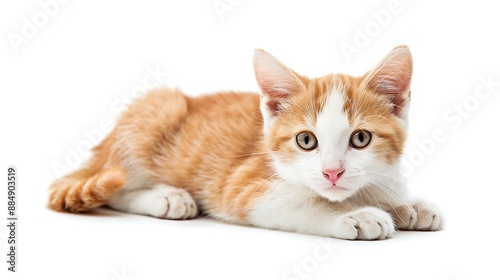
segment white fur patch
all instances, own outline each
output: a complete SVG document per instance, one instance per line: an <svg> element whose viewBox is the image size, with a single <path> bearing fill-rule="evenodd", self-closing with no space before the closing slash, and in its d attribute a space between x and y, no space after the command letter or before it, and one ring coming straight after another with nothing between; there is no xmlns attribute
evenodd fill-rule
<svg viewBox="0 0 500 280"><path fill-rule="evenodd" d="M135 190L121 193L113 197L109 202L109 206L115 209L131 213L146 215L167 219L181 219L194 218L197 214L198 211L194 200L186 190L166 185L159 184L152 188Z"/></svg>
<svg viewBox="0 0 500 280"><path fill-rule="evenodd" d="M319 147L321 155L321 163L324 170L328 169L339 168L340 166L340 162L345 162L345 154L348 147L350 132L349 122L347 116L343 110L344 102L344 93L338 88L333 90L329 95L321 113L318 115L315 132L319 142Z"/></svg>
<svg viewBox="0 0 500 280"><path fill-rule="evenodd" d="M312 199L316 196L314 191L299 185L292 185L283 181L275 181L272 185L266 195L257 200L253 208L250 212L249 220L251 224L266 228L285 230L325 236L333 236L333 227L336 216L325 204L315 204Z"/></svg>

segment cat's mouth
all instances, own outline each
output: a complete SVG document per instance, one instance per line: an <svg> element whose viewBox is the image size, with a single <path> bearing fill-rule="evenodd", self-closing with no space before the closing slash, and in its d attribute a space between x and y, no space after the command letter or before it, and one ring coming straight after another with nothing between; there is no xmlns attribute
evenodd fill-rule
<svg viewBox="0 0 500 280"><path fill-rule="evenodd" d="M332 184L330 188L328 188L336 192L344 191L348 191L350 189L343 187L339 186L335 184Z"/></svg>

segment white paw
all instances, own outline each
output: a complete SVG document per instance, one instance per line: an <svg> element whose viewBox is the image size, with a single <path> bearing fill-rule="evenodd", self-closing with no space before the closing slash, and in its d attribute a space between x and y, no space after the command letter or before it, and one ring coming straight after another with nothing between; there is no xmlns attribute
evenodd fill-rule
<svg viewBox="0 0 500 280"><path fill-rule="evenodd" d="M194 200L188 192L183 189L180 189L166 186L165 188L160 186L156 188L158 191L158 195L157 197L151 206L154 208L154 212L153 216L164 219L172 219L176 220L183 219L187 219L196 217L198 213L198 209Z"/></svg>
<svg viewBox="0 0 500 280"><path fill-rule="evenodd" d="M444 225L444 220L442 215L437 207L431 204L424 202L419 202L415 204L414 203L413 207L416 211L417 215L417 219L415 227L416 230L426 230L435 231L443 229Z"/></svg>
<svg viewBox="0 0 500 280"><path fill-rule="evenodd" d="M403 205L395 208L391 213L395 219L396 225L398 229L407 230L430 231L435 231L443 229L444 224L444 220L441 213L437 207L431 204L424 202L418 202L413 205Z"/></svg>
<svg viewBox="0 0 500 280"><path fill-rule="evenodd" d="M390 215L382 210L374 207L367 207L341 215L334 223L334 236L339 238L353 240L355 239L366 240L385 239L391 237L395 232L394 224Z"/></svg>

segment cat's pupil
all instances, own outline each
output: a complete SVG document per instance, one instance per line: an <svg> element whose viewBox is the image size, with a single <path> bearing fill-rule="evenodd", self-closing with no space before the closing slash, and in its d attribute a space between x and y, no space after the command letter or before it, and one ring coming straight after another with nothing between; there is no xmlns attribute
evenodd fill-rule
<svg viewBox="0 0 500 280"><path fill-rule="evenodd" d="M363 133L358 133L358 139L362 144L364 141L364 137Z"/></svg>
<svg viewBox="0 0 500 280"><path fill-rule="evenodd" d="M309 136L307 134L303 137L305 138L303 139L305 144L307 145L309 142Z"/></svg>

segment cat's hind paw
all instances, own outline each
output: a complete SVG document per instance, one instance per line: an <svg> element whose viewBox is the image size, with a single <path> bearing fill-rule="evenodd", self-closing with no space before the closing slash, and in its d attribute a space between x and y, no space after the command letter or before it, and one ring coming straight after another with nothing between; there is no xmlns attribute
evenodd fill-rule
<svg viewBox="0 0 500 280"><path fill-rule="evenodd" d="M109 206L115 209L126 212L138 214L147 215L164 219L182 220L196 217L198 214L197 206L193 198L186 190L167 185L160 184L151 188L134 190L126 192L120 193L111 199L108 203Z"/></svg>
<svg viewBox="0 0 500 280"><path fill-rule="evenodd" d="M167 219L180 220L192 218L196 217L198 213L198 209L194 200L188 192L182 189L168 189L162 190L160 189L159 197L156 203L159 208L161 215L158 215L158 218Z"/></svg>

